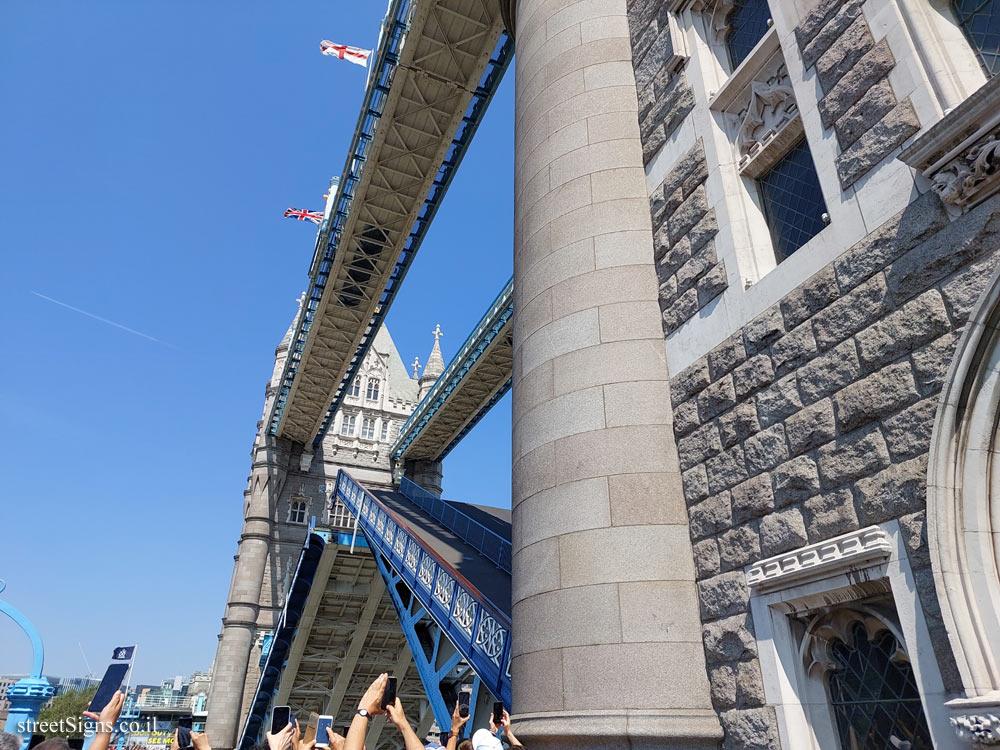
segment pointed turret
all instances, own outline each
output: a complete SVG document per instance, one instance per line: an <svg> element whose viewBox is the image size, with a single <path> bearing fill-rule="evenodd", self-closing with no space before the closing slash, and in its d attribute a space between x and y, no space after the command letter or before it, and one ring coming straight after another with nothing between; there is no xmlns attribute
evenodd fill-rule
<svg viewBox="0 0 1000 750"><path fill-rule="evenodd" d="M440 337L443 335L438 324L432 333L435 339L432 349L428 357L427 362L419 379L419 398L422 399L435 383L437 379L444 371L445 365L440 347Z"/></svg>

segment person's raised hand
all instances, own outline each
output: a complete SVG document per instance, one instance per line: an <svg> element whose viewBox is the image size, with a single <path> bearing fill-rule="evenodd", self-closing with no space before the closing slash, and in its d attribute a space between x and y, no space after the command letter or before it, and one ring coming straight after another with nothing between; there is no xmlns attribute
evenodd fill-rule
<svg viewBox="0 0 1000 750"><path fill-rule="evenodd" d="M332 731L333 730L327 726L326 730L330 748L332 750L343 750L346 742L346 737Z"/></svg>
<svg viewBox="0 0 1000 750"><path fill-rule="evenodd" d="M197 750L211 750L207 734L191 731L191 739L193 747Z"/></svg>
<svg viewBox="0 0 1000 750"><path fill-rule="evenodd" d="M101 710L99 714L91 711L84 711L82 716L100 722L97 731L108 733L112 732L114 727L117 723L122 710L125 699L125 695L120 691L116 691L107 705Z"/></svg>
<svg viewBox="0 0 1000 750"><path fill-rule="evenodd" d="M511 721L510 716L506 709L504 709L502 717L501 726L504 732L508 734L511 732Z"/></svg>
<svg viewBox="0 0 1000 750"><path fill-rule="evenodd" d="M270 750L290 750L293 746L293 736L298 732L293 724L289 723L276 734L266 733L266 740Z"/></svg>
<svg viewBox="0 0 1000 750"><path fill-rule="evenodd" d="M397 697L394 704L387 706L385 710L389 720L391 722L398 728L401 728L407 721L402 705L398 697Z"/></svg>
<svg viewBox="0 0 1000 750"><path fill-rule="evenodd" d="M381 702L382 698L388 678L388 673L382 673L373 682L362 697L357 708L366 710L371 715L377 715L385 713L381 707Z"/></svg>
<svg viewBox="0 0 1000 750"><path fill-rule="evenodd" d="M471 713L464 717L461 716L460 711L460 702L456 700L455 708L452 715L452 719L451 732L458 736L460 729L468 722L471 717Z"/></svg>
<svg viewBox="0 0 1000 750"><path fill-rule="evenodd" d="M179 742L178 740L179 730L175 729L173 736L171 745L169 750L179 750Z"/></svg>

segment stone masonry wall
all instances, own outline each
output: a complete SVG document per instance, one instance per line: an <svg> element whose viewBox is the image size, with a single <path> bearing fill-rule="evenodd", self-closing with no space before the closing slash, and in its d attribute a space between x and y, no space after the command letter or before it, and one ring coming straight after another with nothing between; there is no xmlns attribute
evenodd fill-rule
<svg viewBox="0 0 1000 750"><path fill-rule="evenodd" d="M994 198L950 224L937 196L928 192L672 380L675 429L695 558L712 699L727 732L727 748L777 747L774 713L765 704L743 567L753 561L872 524L899 519L919 592L947 689L957 688L957 677L940 618L928 554L925 525L925 482L929 442L942 384L960 334L990 275L1000 263L1000 197Z"/></svg>
<svg viewBox="0 0 1000 750"><path fill-rule="evenodd" d="M673 64L673 47L669 28L668 11L669 3L659 0L627 0L628 18L632 50L632 57L638 96L638 116L643 147L643 164L647 165L666 140L681 123L694 106L693 92L684 75Z"/></svg>
<svg viewBox="0 0 1000 750"><path fill-rule="evenodd" d="M654 256L659 284L659 302L664 332L669 335L728 287L725 264L717 258L714 240L718 227L714 209L708 208L705 184L708 174L703 145L700 138L693 148L679 160L677 164L650 196L650 207L654 236Z"/></svg>
<svg viewBox="0 0 1000 750"><path fill-rule="evenodd" d="M819 103L819 112L824 128L834 128L841 152L835 160L842 189L846 190L910 136L919 130L920 124L909 99L898 102L887 77L896 64L885 38L876 44L861 10L862 0L825 0L803 20L794 33L806 68L813 68L824 94Z"/></svg>

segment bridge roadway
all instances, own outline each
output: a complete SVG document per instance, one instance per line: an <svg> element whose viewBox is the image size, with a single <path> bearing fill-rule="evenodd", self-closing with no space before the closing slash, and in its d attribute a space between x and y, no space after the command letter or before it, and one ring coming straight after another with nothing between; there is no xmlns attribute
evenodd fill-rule
<svg viewBox="0 0 1000 750"><path fill-rule="evenodd" d="M318 445L395 294L511 57L512 44L506 35L498 4L477 0L391 0L358 123L330 217L321 226L311 267L309 289L281 377L279 392L267 420L269 433L305 444Z"/></svg>

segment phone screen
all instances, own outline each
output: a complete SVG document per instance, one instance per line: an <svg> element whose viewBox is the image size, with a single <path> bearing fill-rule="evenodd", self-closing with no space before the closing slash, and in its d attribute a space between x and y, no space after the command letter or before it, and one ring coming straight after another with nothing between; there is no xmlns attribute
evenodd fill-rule
<svg viewBox="0 0 1000 750"><path fill-rule="evenodd" d="M459 713L461 718L465 718L469 716L470 711L469 707L471 695L470 693L466 691L460 692L458 697L459 703Z"/></svg>
<svg viewBox="0 0 1000 750"><path fill-rule="evenodd" d="M193 718L189 717L185 717L178 720L177 724L178 728L182 728L191 729L193 726Z"/></svg>
<svg viewBox="0 0 1000 750"><path fill-rule="evenodd" d="M115 693L121 686L129 667L128 663L110 664L91 702L88 711L99 713L111 700Z"/></svg>
<svg viewBox="0 0 1000 750"><path fill-rule="evenodd" d="M397 677L389 676L383 694L381 702L381 708L384 709L388 706L395 705L397 688Z"/></svg>
<svg viewBox="0 0 1000 750"><path fill-rule="evenodd" d="M493 720L495 725L500 726L503 720L504 704L500 701L496 701L493 705Z"/></svg>
<svg viewBox="0 0 1000 750"><path fill-rule="evenodd" d="M315 745L318 747L329 747L329 738L327 733L327 729L332 729L333 717L329 715L324 715L319 717L316 729Z"/></svg>
<svg viewBox="0 0 1000 750"><path fill-rule="evenodd" d="M286 727L291 721L291 713L290 706L275 706L272 713L271 729L270 734L276 734Z"/></svg>
<svg viewBox="0 0 1000 750"><path fill-rule="evenodd" d="M190 728L179 726L177 728L177 744L179 749L182 750L192 747L191 734Z"/></svg>

